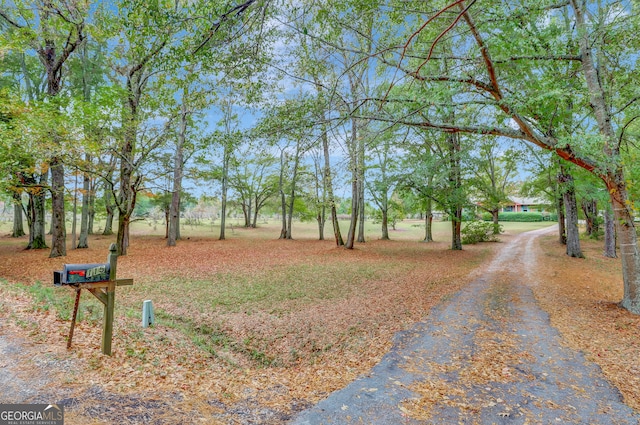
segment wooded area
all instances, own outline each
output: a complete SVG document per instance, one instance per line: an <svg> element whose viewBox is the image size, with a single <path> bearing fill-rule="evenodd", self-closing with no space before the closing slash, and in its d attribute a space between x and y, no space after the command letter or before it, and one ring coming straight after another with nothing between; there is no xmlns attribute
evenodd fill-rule
<svg viewBox="0 0 640 425"><path fill-rule="evenodd" d="M232 4L203 1L1 1L0 12L0 189L4 200L14 202L14 237L23 236L22 217L26 215L30 250L47 248L46 231L51 230L50 257L65 256L69 232L73 247L86 248L97 215L104 235L117 233L118 254L125 255L130 244L129 225L138 218L140 198L151 198L165 213L168 246L180 241L180 219L189 195L183 188L195 184L194 197L215 199L222 240L230 211L241 211L247 228L257 226L260 213L268 210L282 219L280 238L291 239L293 218L317 220L319 238L323 240L325 223L330 223L336 244L351 248L364 241L364 217L375 216L381 225L381 239L389 238L388 225L408 214L425 218L425 241L431 240L430 224L436 210L451 222L451 249L462 249L461 224L484 210L491 215L498 233L498 213L515 193L543 198L559 215L559 238L570 256L581 257L577 221L582 213L589 233L598 238L603 219L605 255L616 256L616 237L623 268L624 308L640 314L640 262L634 216L637 201L638 77L636 70L640 23L637 6L629 1L488 1L468 0L421 2L359 0L302 2L253 0ZM344 237L338 225L339 207L349 201L350 224ZM78 243L75 228L76 201L81 211ZM70 214L74 217L71 233L65 221Z"/></svg>

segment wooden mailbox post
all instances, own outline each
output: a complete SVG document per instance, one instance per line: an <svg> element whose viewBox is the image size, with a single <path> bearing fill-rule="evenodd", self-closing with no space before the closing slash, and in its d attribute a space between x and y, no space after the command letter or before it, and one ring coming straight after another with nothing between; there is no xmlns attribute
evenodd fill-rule
<svg viewBox="0 0 640 425"><path fill-rule="evenodd" d="M56 277L55 273L61 273L62 276L66 272L54 272L54 281L58 284L70 284L75 286L76 296L68 341L67 348L71 346L81 293L81 289L85 289L92 293L104 306L104 310L102 340L102 354L111 355L113 328L115 297L116 286L133 285L133 279L116 279L117 263L117 250L116 245L112 243L109 249L109 253L107 261L108 267L108 280L100 280L88 282L66 282L66 276ZM78 271L87 279L86 273L90 270L101 267L99 266L92 269ZM77 272L75 270L69 273Z"/></svg>

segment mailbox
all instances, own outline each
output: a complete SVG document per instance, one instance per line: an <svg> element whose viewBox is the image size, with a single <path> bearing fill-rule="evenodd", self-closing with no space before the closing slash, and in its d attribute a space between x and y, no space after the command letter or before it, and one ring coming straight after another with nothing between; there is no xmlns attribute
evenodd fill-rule
<svg viewBox="0 0 640 425"><path fill-rule="evenodd" d="M58 286L65 285L74 285L82 283L100 282L109 280L110 272L110 263L99 263L97 264L65 264L62 271L54 271L54 285Z"/></svg>

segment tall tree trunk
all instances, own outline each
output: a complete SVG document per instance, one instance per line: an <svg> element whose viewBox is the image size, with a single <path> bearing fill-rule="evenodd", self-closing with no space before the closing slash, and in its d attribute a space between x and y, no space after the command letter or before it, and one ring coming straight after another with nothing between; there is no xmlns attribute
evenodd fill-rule
<svg viewBox="0 0 640 425"><path fill-rule="evenodd" d="M246 205L245 223L245 227L250 228L252 227L251 219L253 214L252 209L252 200L249 196Z"/></svg>
<svg viewBox="0 0 640 425"><path fill-rule="evenodd" d="M496 208L491 211L492 216L493 228L493 234L496 235L500 234L499 213L499 209Z"/></svg>
<svg viewBox="0 0 640 425"><path fill-rule="evenodd" d="M558 221L558 239L560 244L566 245L567 241L566 230L565 204L564 200L564 196L561 190L561 185L560 180L561 174L558 174L558 180L556 188L556 198Z"/></svg>
<svg viewBox="0 0 640 425"><path fill-rule="evenodd" d="M597 202L595 199L591 199L583 198L581 202L581 207L583 212L585 216L586 228L586 235L597 239L599 231L598 214Z"/></svg>
<svg viewBox="0 0 640 425"><path fill-rule="evenodd" d="M110 190L105 190L105 200L106 216L105 227L102 235L113 235L113 224L115 209L115 205L111 203L111 199L112 195Z"/></svg>
<svg viewBox="0 0 640 425"><path fill-rule="evenodd" d="M118 219L118 229L116 241L116 245L118 249L123 251L118 255L126 255L129 243L128 239L129 233L130 215L125 213L120 212Z"/></svg>
<svg viewBox="0 0 640 425"><path fill-rule="evenodd" d="M230 160L231 162L231 149L226 142L223 149L223 164L221 188L221 226L220 231L219 240L225 240L226 215L227 211L228 183Z"/></svg>
<svg viewBox="0 0 640 425"><path fill-rule="evenodd" d="M629 200L622 169L621 167L607 179L607 188L609 192L613 208L616 226L616 233L620 249L624 284L624 295L621 305L628 310L636 314L640 314L640 256L638 250L636 229L632 214L629 208Z"/></svg>
<svg viewBox="0 0 640 425"><path fill-rule="evenodd" d="M280 156L280 166L279 185L279 189L281 204L281 208L282 222L281 231L279 239L286 239L287 235L287 208L285 191L284 184L285 162L285 154L283 149Z"/></svg>
<svg viewBox="0 0 640 425"><path fill-rule="evenodd" d="M617 258L616 249L616 240L615 223L614 219L613 214L610 208L606 208L604 212L604 249L603 256L611 258Z"/></svg>
<svg viewBox="0 0 640 425"><path fill-rule="evenodd" d="M324 203L323 203L318 210L317 216L316 218L318 226L319 238L320 241L325 240L324 233L324 229L326 218L326 211Z"/></svg>
<svg viewBox="0 0 640 425"><path fill-rule="evenodd" d="M257 221L259 213L259 202L257 194L254 199L255 204L255 208L253 214L253 220L251 226L253 228L257 228Z"/></svg>
<svg viewBox="0 0 640 425"><path fill-rule="evenodd" d="M381 239L384 240L389 240L388 221L388 207L386 206L384 207L383 207L381 212L382 214L382 221L381 228L382 232Z"/></svg>
<svg viewBox="0 0 640 425"><path fill-rule="evenodd" d="M135 118L130 118L126 124L124 135L124 143L122 147L120 161L120 192L116 203L118 210L118 232L116 242L118 255L126 255L129 244L129 232L131 216L134 210L135 205L136 191L133 179L134 166L133 159L133 154L136 137L137 128L135 122ZM132 117L134 117L136 113L130 112Z"/></svg>
<svg viewBox="0 0 640 425"><path fill-rule="evenodd" d="M87 232L90 236L94 234L95 211L96 191L96 179L90 176L90 187L88 196L89 200L88 205L88 219Z"/></svg>
<svg viewBox="0 0 640 425"><path fill-rule="evenodd" d="M318 227L318 240L324 240L324 229L326 218L326 181L322 173L320 163L320 159L314 155L314 172L315 180L314 178L315 200L316 220Z"/></svg>
<svg viewBox="0 0 640 425"><path fill-rule="evenodd" d="M13 192L13 205L14 209L13 220L13 228L12 232L11 237L16 238L20 237L25 235L23 221L23 214L22 197L21 193L17 192Z"/></svg>
<svg viewBox="0 0 640 425"><path fill-rule="evenodd" d="M462 220L462 202L461 197L462 179L460 153L461 149L460 142L458 134L446 134L449 159L449 183L452 197L451 201L450 213L452 229L452 237L451 250L462 250L461 226Z"/></svg>
<svg viewBox="0 0 640 425"><path fill-rule="evenodd" d="M433 213L429 211L425 214L425 237L423 241L424 242L433 242L433 234L432 230L433 224Z"/></svg>
<svg viewBox="0 0 640 425"><path fill-rule="evenodd" d="M29 243L26 249L45 249L49 247L46 245L45 230L46 226L45 219L45 191L41 188L34 188L29 192L28 219L30 221L29 232ZM46 174L42 174L41 179L46 179ZM41 184L46 184L46 181L41 180Z"/></svg>
<svg viewBox="0 0 640 425"><path fill-rule="evenodd" d="M357 138L358 134L357 122L355 118L352 118L351 123L352 123L351 136L349 151L351 166L352 181L351 200L351 217L345 248L350 249L354 248L360 206L359 203L359 176L360 174L358 168L358 142Z"/></svg>
<svg viewBox="0 0 640 425"><path fill-rule="evenodd" d="M77 233L77 212L78 190L78 171L76 168L74 175L74 189L72 215L72 234L71 249L76 249Z"/></svg>
<svg viewBox="0 0 640 425"><path fill-rule="evenodd" d="M61 158L56 156L50 159L50 166L52 178L51 190L52 202L52 238L51 249L49 257L53 258L61 256L66 256L66 230L64 200L64 167Z"/></svg>
<svg viewBox="0 0 640 425"><path fill-rule="evenodd" d="M186 97L189 95L185 88L185 94L182 101L180 120L180 128L178 136L174 161L173 185L172 196L169 212L169 221L167 242L167 246L175 246L179 236L178 232L180 208L180 199L182 190L182 186L184 159L184 144L186 140L187 122L187 114Z"/></svg>
<svg viewBox="0 0 640 425"><path fill-rule="evenodd" d="M170 225L170 209L166 208L164 209L165 223L165 239L167 239L169 238L170 230L169 231ZM173 245L167 245L170 246L175 246L175 244Z"/></svg>
<svg viewBox="0 0 640 425"><path fill-rule="evenodd" d="M450 210L452 233L452 239L451 250L462 250L461 228L462 218L462 208L454 206Z"/></svg>
<svg viewBox="0 0 640 425"><path fill-rule="evenodd" d="M567 233L566 254L571 257L584 258L580 244L578 222L578 208L575 193L574 180L571 174L569 173L561 167L561 175L560 179L563 186L563 193L566 216L566 229Z"/></svg>
<svg viewBox="0 0 640 425"><path fill-rule="evenodd" d="M365 190L365 153L364 138L360 138L358 145L358 194L359 216L359 224L357 242L361 243L365 243L365 204L364 200ZM387 232L387 240L388 238L388 230Z"/></svg>
<svg viewBox="0 0 640 425"><path fill-rule="evenodd" d="M323 110L322 118L323 120L322 139L324 162L324 177L325 183L331 215L331 219L334 233L334 238L337 246L343 246L344 244L339 225L337 214L337 210L333 188L331 168L330 163L330 155L328 137L326 126L326 120L325 111Z"/></svg>
<svg viewBox="0 0 640 425"><path fill-rule="evenodd" d="M292 239L292 220L294 209L296 189L297 180L299 164L300 156L300 141L298 141L296 145L296 150L295 155L292 175L290 196L289 203L288 226L287 225L286 239Z"/></svg>
<svg viewBox="0 0 640 425"><path fill-rule="evenodd" d="M83 179L82 202L80 234L77 248L88 248L89 220L91 190L91 177L87 172L83 172ZM88 164L91 160L91 157L87 154L85 158Z"/></svg>
<svg viewBox="0 0 640 425"><path fill-rule="evenodd" d="M433 201L431 197L427 196L426 200L426 204L425 219L426 220L425 227L425 237L423 242L432 242L433 240L432 225L433 227ZM430 172L428 179L428 187L431 188L433 181L433 177Z"/></svg>
<svg viewBox="0 0 640 425"><path fill-rule="evenodd" d="M46 231L45 211L46 205L46 193L44 189L47 183L48 178L48 174L46 171L39 176L39 183L40 187L35 189L35 193L33 193L33 233L30 237L30 242L28 248L33 249L43 249L48 248L45 235Z"/></svg>
<svg viewBox="0 0 640 425"><path fill-rule="evenodd" d="M356 229L357 225L358 211L359 206L358 205L357 178L355 171L352 174L353 181L352 182L352 188L351 211L351 219L346 241L344 245L346 249L353 249L354 247Z"/></svg>

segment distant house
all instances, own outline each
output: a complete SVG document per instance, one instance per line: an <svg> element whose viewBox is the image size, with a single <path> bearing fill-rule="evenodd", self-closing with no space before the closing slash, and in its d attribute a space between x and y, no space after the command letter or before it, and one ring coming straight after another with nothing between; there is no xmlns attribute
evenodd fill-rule
<svg viewBox="0 0 640 425"><path fill-rule="evenodd" d="M501 212L545 212L549 210L549 205L542 200L537 198L517 197L509 197L510 202L506 203L501 210Z"/></svg>

